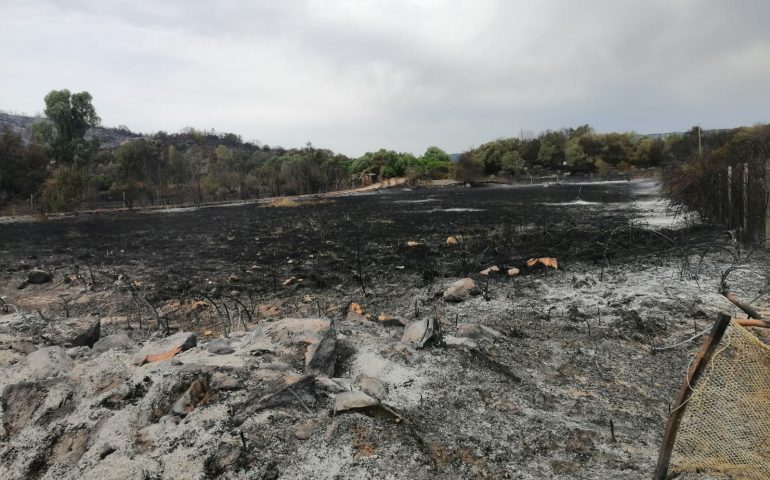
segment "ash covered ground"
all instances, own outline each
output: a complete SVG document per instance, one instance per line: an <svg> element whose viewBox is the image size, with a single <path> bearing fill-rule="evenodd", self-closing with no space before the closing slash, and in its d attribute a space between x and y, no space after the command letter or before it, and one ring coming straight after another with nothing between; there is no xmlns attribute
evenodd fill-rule
<svg viewBox="0 0 770 480"><path fill-rule="evenodd" d="M739 314L718 292L721 273L731 265L746 265L731 287L742 298L754 299L766 283L767 253L742 251L724 232L669 215L653 181L606 183L397 189L344 196L172 211L106 213L0 224L0 295L9 306L0 311L0 382L3 426L0 430L1 478L255 478L650 478L669 407L699 341L658 352L654 348L677 343L708 327L719 312ZM465 277L475 284L456 301L446 301L444 290ZM557 258L558 268L526 266L529 258ZM36 268L51 276L40 283L27 282ZM500 271L479 274L493 265Z"/></svg>

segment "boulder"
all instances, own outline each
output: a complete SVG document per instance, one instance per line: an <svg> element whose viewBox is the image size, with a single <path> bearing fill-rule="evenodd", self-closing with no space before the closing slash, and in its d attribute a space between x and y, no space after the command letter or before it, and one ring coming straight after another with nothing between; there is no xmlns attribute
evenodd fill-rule
<svg viewBox="0 0 770 480"><path fill-rule="evenodd" d="M512 267L507 270L507 272L508 276L512 276L510 277L516 276L520 274L520 269L519 269L515 267Z"/></svg>
<svg viewBox="0 0 770 480"><path fill-rule="evenodd" d="M48 272L44 270L40 269L33 269L28 272L27 277L27 282L31 284L41 284L50 282L52 279L52 275Z"/></svg>
<svg viewBox="0 0 770 480"><path fill-rule="evenodd" d="M85 332L78 335L72 340L72 345L77 347L84 346L91 348L96 344L100 337L101 327L101 320L98 320L90 326Z"/></svg>
<svg viewBox="0 0 770 480"><path fill-rule="evenodd" d="M441 334L439 325L437 323L433 318L428 318L426 319L414 321L408 324L405 328L401 339L401 343L413 345L418 348L422 348L432 340L440 341Z"/></svg>
<svg viewBox="0 0 770 480"><path fill-rule="evenodd" d="M336 362L336 335L330 320L318 318L288 318L279 321L263 324L254 334L269 342L269 350L281 354L291 356L296 355L297 347L304 347L304 361L307 373L318 375L333 376Z"/></svg>
<svg viewBox="0 0 770 480"><path fill-rule="evenodd" d="M111 335L100 338L91 348L91 352L96 354L103 353L111 349L116 349L127 350L135 347L137 345L124 333Z"/></svg>
<svg viewBox="0 0 770 480"><path fill-rule="evenodd" d="M195 334L191 332L180 332L173 335L154 341L147 343L135 356L133 361L137 364L142 364L156 361L160 361L172 358L176 354L194 347L197 345L197 338Z"/></svg>
<svg viewBox="0 0 770 480"><path fill-rule="evenodd" d="M188 388L174 404L172 408L173 413L181 416L185 416L194 410L198 405L206 402L211 396L209 387L207 383L201 379L197 379L192 382Z"/></svg>
<svg viewBox="0 0 770 480"><path fill-rule="evenodd" d="M471 294L475 288L475 282L469 278L463 278L450 285L445 291L443 295L444 300L448 302L460 302L470 297Z"/></svg>
<svg viewBox="0 0 770 480"><path fill-rule="evenodd" d="M74 362L62 347L58 346L51 346L38 349L27 356L28 365L31 371L31 377L39 379L51 377L55 377L70 371L74 366Z"/></svg>
<svg viewBox="0 0 770 480"><path fill-rule="evenodd" d="M3 416L2 421L3 427L8 435L14 435L21 431L43 402L46 396L46 391L40 384L33 382L24 382L20 383L7 385L2 391L2 396L0 399L0 405L2 406Z"/></svg>

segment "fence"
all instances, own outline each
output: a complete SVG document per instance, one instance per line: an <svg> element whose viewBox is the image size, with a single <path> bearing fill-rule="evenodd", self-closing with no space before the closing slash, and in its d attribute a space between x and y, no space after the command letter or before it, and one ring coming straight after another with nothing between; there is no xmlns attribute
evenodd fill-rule
<svg viewBox="0 0 770 480"><path fill-rule="evenodd" d="M683 168L668 174L664 180L666 193L674 204L697 212L703 220L736 232L737 238L745 244L770 246L770 213L768 209L768 194L770 190L770 126L749 128L736 135L731 142L705 156L694 159Z"/></svg>

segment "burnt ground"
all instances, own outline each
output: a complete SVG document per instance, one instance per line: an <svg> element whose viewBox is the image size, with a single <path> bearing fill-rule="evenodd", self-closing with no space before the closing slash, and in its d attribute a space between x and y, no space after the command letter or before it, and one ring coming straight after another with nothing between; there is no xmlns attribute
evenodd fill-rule
<svg viewBox="0 0 770 480"><path fill-rule="evenodd" d="M222 410L220 438L239 444L241 431L260 454L213 470L201 463L202 478L473 478L650 478L668 409L698 342L657 353L651 348L681 340L708 326L719 311L737 314L716 292L721 271L744 260L745 253L717 230L667 216L652 182L610 182L606 183L391 190L331 198L311 197L292 202L149 212L91 214L46 221L0 223L0 296L20 310L54 323L65 318L102 319L102 335L127 331L136 341L146 340L155 321L143 298L153 306L168 329L193 331L206 339L284 317L325 316L337 321L338 355L335 376L352 382L361 374L377 377L388 386L387 402L408 420L397 424L358 413L329 417L331 397L321 394L312 413L295 404L278 407L237 428L228 426ZM440 322L448 342L423 349L416 364L382 353L402 332L377 320L381 314L405 321L431 317ZM767 254L757 251L734 291L751 299L763 285ZM503 335L471 349L458 340L457 326L463 323L487 325ZM478 294L461 303L445 303L440 294L451 282L468 275L476 281ZM52 283L24 286L27 271L35 266L54 272ZM527 258L557 257L560 269L526 269ZM36 345L57 343L44 329L31 328L23 334ZM315 425L308 440L292 437L292 428L303 422ZM82 460L62 472L76 476L97 467ZM175 470L158 459L151 476L170 477ZM350 302L361 304L366 316L347 315ZM485 278L478 271L497 264L502 272ZM197 466L205 446L185 460ZM216 400L199 414L216 416ZM519 277L506 276L509 267L521 268ZM7 368L22 360L3 357ZM449 235L461 240L458 245L447 245ZM167 452L182 447L165 444Z"/></svg>

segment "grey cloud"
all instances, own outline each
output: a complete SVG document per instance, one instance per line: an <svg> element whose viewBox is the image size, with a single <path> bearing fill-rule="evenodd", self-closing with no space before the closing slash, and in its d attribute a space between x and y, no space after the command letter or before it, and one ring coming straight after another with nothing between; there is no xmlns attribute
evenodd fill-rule
<svg viewBox="0 0 770 480"><path fill-rule="evenodd" d="M770 35L763 24L770 15L768 2L669 1L519 2L500 0L445 2L437 0L333 0L192 2L179 0L159 2L75 0L50 2L9 0L0 7L0 62L11 71L33 70L33 78L20 73L0 76L0 108L39 112L44 94L52 88L89 89L104 120L142 130L174 130L190 124L233 131L271 144L300 145L307 141L355 155L381 146L420 153L432 143L454 152L500 136L517 135L522 128L535 130L589 123L601 130L671 131L699 123L708 128L767 121L770 99L764 92L770 76Z"/></svg>

